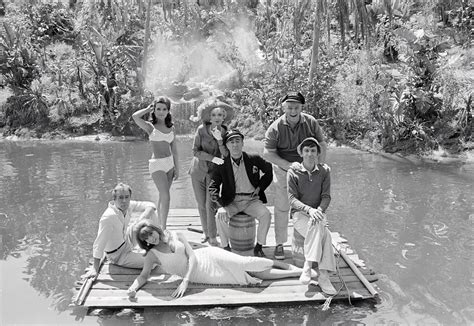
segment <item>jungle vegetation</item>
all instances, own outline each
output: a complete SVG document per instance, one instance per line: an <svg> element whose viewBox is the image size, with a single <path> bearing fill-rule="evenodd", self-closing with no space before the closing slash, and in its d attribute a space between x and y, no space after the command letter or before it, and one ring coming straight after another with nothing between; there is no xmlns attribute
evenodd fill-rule
<svg viewBox="0 0 474 326"><path fill-rule="evenodd" d="M1 83L11 94L0 109L0 122L4 135L19 133L27 127L38 137L47 137L59 132L82 134L105 131L118 135L144 135L132 124L131 113L149 104L154 95L165 94L173 99L178 130L183 133L192 133L197 125L187 118L207 96L219 96L235 105L239 112L231 125L243 129L249 136L262 137L266 127L281 113L279 100L288 90L300 90L308 100L305 110L320 120L328 137L339 143L364 143L373 148L385 151L421 154L441 149L451 152L460 152L472 146L472 105L474 72L472 64L473 3L466 0L248 0L237 1L225 0L94 0L49 2L36 0L4 4L0 40L0 63Z"/></svg>

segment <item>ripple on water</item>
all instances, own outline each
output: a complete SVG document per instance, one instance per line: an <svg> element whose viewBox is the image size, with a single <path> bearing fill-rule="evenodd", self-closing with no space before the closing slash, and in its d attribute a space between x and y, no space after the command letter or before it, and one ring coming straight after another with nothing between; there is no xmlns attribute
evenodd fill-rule
<svg viewBox="0 0 474 326"><path fill-rule="evenodd" d="M252 318L252 319L256 318L261 317L261 311L262 310L247 306L243 306L236 309L231 309L219 307L215 308L205 311L200 312L200 315L207 318L215 320L227 319L236 318Z"/></svg>
<svg viewBox="0 0 474 326"><path fill-rule="evenodd" d="M415 261L419 260L422 256L421 250L420 247L409 247L406 249L402 249L401 254L404 259L408 261Z"/></svg>

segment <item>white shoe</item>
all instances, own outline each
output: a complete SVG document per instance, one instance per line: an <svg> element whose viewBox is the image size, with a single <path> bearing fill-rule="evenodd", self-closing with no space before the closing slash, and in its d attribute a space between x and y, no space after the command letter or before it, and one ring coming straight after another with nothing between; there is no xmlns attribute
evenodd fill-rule
<svg viewBox="0 0 474 326"><path fill-rule="evenodd" d="M318 281L319 285L323 292L329 295L333 295L337 294L337 292L333 285L332 285L328 275L327 272L320 272L320 277L319 275Z"/></svg>
<svg viewBox="0 0 474 326"><path fill-rule="evenodd" d="M311 279L311 269L303 269L303 270L300 277L299 276L299 280L302 284L306 285L310 283Z"/></svg>

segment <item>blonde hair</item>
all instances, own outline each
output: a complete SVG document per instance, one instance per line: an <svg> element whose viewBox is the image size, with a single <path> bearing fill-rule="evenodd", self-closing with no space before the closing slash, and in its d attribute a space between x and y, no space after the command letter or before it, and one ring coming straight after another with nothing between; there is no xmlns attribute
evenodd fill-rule
<svg viewBox="0 0 474 326"><path fill-rule="evenodd" d="M223 118L224 120L227 116L227 111L223 108L218 106L218 107L213 108L210 112L210 114L211 116L213 111L214 112L216 110L220 110L223 114Z"/></svg>

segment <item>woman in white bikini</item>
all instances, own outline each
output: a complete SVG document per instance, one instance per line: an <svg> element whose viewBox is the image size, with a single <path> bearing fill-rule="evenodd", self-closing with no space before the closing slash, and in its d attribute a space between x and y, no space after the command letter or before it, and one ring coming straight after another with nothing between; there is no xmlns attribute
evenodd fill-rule
<svg viewBox="0 0 474 326"><path fill-rule="evenodd" d="M159 265L167 273L180 276L184 279L173 293L172 297L181 297L186 292L189 282L220 285L219 284L247 285L258 284L263 280L278 279L291 277L295 278L301 276L302 269L295 266L278 261L274 261L266 258L249 256L243 256L215 247L205 247L193 250L183 234L165 231L148 221L140 221L135 228L136 240L141 248L146 251L144 266L141 273L133 283L128 290L128 296L133 299L137 292L148 280L150 273L154 266Z"/></svg>
<svg viewBox="0 0 474 326"><path fill-rule="evenodd" d="M178 179L179 173L179 163L172 118L170 113L171 103L168 98L161 96L156 99L152 104L146 108L136 111L132 116L136 124L141 128L146 131L149 136L149 140L152 146L153 153L152 157L149 161L149 171L156 186L159 192L158 209L158 213L161 226L165 229L169 210L170 200L170 188L173 180ZM144 120L143 117L146 113L151 113L152 122Z"/></svg>

